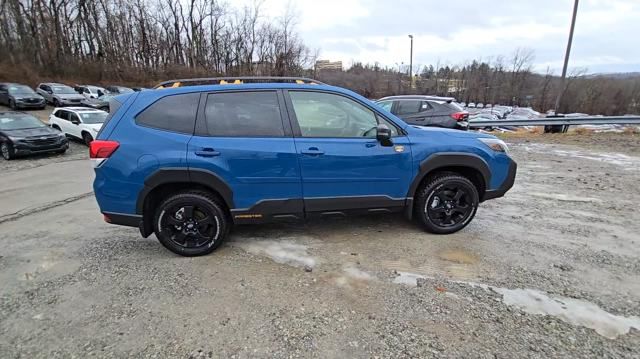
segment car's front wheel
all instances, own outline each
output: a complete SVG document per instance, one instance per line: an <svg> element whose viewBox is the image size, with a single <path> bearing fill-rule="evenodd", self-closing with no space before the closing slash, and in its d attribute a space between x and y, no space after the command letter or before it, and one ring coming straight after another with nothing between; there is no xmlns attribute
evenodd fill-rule
<svg viewBox="0 0 640 359"><path fill-rule="evenodd" d="M9 143L3 142L0 146L0 152L5 160L9 160L13 159L13 149Z"/></svg>
<svg viewBox="0 0 640 359"><path fill-rule="evenodd" d="M86 145L89 146L92 141L94 140L92 136L88 133L84 132L82 135L83 140Z"/></svg>
<svg viewBox="0 0 640 359"><path fill-rule="evenodd" d="M154 216L154 231L161 244L174 253L184 256L197 256L209 254L222 244L230 228L230 224L223 206L209 193L197 191L189 191L170 196L161 203Z"/></svg>
<svg viewBox="0 0 640 359"><path fill-rule="evenodd" d="M448 234L456 232L468 225L475 215L479 202L479 197L478 192L474 184L467 178L458 174L449 172L445 173L444 172L429 178L424 185L419 191L416 199L415 214L417 218L428 232L439 234Z"/></svg>

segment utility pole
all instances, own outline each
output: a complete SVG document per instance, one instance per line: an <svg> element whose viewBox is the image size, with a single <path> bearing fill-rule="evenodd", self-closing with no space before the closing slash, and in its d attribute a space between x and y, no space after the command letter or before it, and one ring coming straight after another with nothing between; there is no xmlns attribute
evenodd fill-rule
<svg viewBox="0 0 640 359"><path fill-rule="evenodd" d="M574 5L572 19L568 41L565 55L563 69L562 73L560 90L557 97L554 110L556 114L560 105L563 95L565 91L565 85L567 69L571 50L574 31L579 0L575 0Z"/></svg>
<svg viewBox="0 0 640 359"><path fill-rule="evenodd" d="M412 72L413 56L413 35L410 34L409 36L411 45L410 46L410 59L409 72L410 82L410 86L413 87L413 76Z"/></svg>

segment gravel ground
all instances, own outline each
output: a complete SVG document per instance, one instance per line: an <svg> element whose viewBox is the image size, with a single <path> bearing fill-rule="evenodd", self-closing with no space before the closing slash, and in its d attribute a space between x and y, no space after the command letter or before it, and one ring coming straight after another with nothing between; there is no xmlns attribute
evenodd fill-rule
<svg viewBox="0 0 640 359"><path fill-rule="evenodd" d="M482 204L475 219L464 231L448 236L429 235L400 216L367 217L300 224L235 227L228 242L210 256L195 258L179 258L161 247L153 237L141 240L136 230L103 224L93 198L85 198L0 224L0 358L135 357L165 358L252 357L392 358L405 357L541 358L558 357L637 358L640 349L640 215L637 211L640 194L636 186L640 177L639 137L621 134L603 142L592 135L551 139L532 135L506 138L520 167L516 184L506 197Z"/></svg>

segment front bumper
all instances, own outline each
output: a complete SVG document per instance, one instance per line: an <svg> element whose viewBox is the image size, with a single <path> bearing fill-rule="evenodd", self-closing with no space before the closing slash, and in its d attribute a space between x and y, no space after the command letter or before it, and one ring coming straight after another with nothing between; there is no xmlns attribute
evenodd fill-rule
<svg viewBox="0 0 640 359"><path fill-rule="evenodd" d="M61 138L58 142L51 144L41 145L33 144L22 142L17 142L13 144L14 154L18 156L21 156L60 151L65 150L69 148L68 140L65 138Z"/></svg>
<svg viewBox="0 0 640 359"><path fill-rule="evenodd" d="M39 108L43 108L47 105L45 101L35 103L27 102L20 102L16 101L14 106L18 109L24 109Z"/></svg>
<svg viewBox="0 0 640 359"><path fill-rule="evenodd" d="M482 201L503 197L507 191L508 191L514 186L517 169L517 163L512 159L510 159L509 167L507 176L502 184L498 189L485 191Z"/></svg>

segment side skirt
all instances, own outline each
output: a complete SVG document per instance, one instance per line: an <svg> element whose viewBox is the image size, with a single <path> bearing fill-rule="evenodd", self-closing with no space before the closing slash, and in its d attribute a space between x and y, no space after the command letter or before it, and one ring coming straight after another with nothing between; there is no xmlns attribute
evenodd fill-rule
<svg viewBox="0 0 640 359"><path fill-rule="evenodd" d="M230 211L235 224L252 224L274 222L282 222L301 221L305 219L318 218L347 217L346 216L401 212L407 204L407 198L393 198L386 196L359 196L357 197L311 198L306 200L298 199L284 199L264 200L247 209L234 209Z"/></svg>

